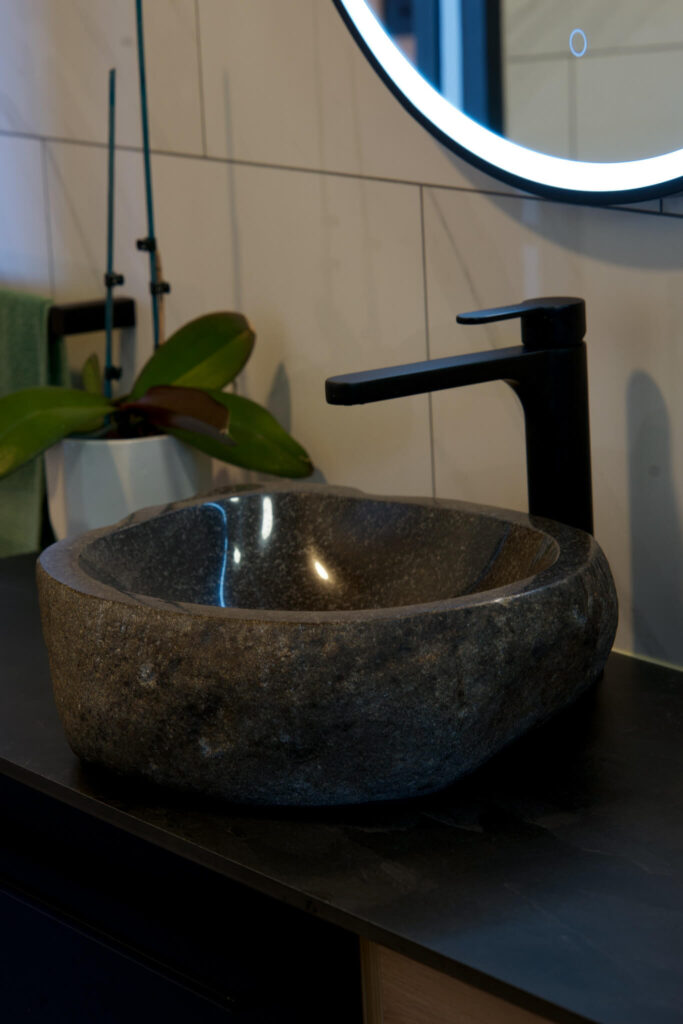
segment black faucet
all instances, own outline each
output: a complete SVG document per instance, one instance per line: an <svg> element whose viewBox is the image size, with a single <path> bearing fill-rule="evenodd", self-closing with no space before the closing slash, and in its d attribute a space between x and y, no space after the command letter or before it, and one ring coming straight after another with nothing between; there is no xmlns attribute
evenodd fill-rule
<svg viewBox="0 0 683 1024"><path fill-rule="evenodd" d="M457 323L475 324L520 317L523 345L333 377L326 381L327 402L340 405L360 404L501 379L508 383L520 398L525 417L529 514L547 517L593 533L592 493L585 332L585 302L580 298L552 297L529 300L510 306L458 315Z"/></svg>

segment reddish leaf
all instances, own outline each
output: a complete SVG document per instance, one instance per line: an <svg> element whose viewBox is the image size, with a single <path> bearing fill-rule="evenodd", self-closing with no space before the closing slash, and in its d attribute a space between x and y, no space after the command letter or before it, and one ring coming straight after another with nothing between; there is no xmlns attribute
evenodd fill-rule
<svg viewBox="0 0 683 1024"><path fill-rule="evenodd" d="M211 434L228 432L229 411L220 403L200 389L166 385L150 387L143 395L133 400L124 401L119 407L122 412L136 412L161 426L168 422L170 416L179 417L187 421L200 422L212 428ZM196 427L182 428L196 431Z"/></svg>

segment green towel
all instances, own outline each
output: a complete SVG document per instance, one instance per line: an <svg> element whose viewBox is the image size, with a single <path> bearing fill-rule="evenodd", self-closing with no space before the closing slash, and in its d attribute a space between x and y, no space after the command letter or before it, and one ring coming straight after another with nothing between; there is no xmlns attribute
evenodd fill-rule
<svg viewBox="0 0 683 1024"><path fill-rule="evenodd" d="M66 384L66 365L61 341L54 346L54 351L48 353L48 315L52 300L34 295L7 290L0 290L0 396L25 388L49 384ZM41 533L44 486L42 458L35 460L0 481L0 557L39 550Z"/></svg>

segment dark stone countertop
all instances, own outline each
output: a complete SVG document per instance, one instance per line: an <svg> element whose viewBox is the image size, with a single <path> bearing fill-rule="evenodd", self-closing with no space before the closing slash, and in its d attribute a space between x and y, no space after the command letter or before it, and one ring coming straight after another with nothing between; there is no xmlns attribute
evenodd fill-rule
<svg viewBox="0 0 683 1024"><path fill-rule="evenodd" d="M0 769L5 776L104 822L223 876L369 938L560 1022L586 1020L603 1024L673 1024L683 1017L683 674L620 655L611 655L602 682L568 711L504 751L475 774L436 796L412 801L348 808L254 811L193 801L155 790L142 790L82 767L66 744L53 704L46 656L41 638L31 557L0 561Z"/></svg>

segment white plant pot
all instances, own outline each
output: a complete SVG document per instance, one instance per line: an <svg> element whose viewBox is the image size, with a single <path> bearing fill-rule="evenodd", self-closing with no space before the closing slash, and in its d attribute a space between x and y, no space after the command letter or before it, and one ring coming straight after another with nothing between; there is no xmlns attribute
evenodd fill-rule
<svg viewBox="0 0 683 1024"><path fill-rule="evenodd" d="M116 522L139 508L185 499L212 487L211 459L168 435L114 440L67 438L44 453L49 516L55 536L59 540Z"/></svg>

